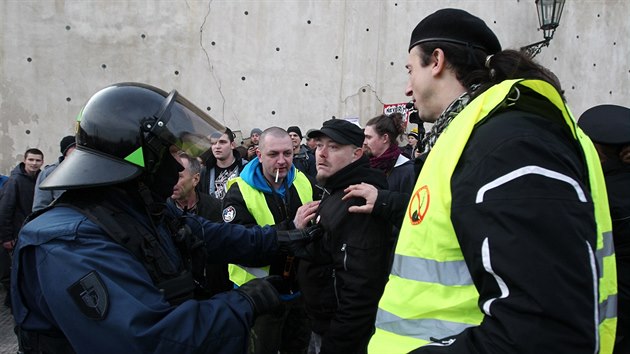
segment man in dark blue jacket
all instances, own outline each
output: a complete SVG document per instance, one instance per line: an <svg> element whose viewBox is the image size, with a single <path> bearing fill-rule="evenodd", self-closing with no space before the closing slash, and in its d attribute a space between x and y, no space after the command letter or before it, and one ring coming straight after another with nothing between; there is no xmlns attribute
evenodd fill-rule
<svg viewBox="0 0 630 354"><path fill-rule="evenodd" d="M206 137L223 127L175 91L169 94L157 88L137 83L123 83L107 87L92 96L81 112L77 135L77 148L41 185L41 189L66 189L65 193L49 208L34 214L22 230L15 249L12 276L13 308L22 350L29 353L244 353L250 330L256 316L276 310L281 304L271 279L254 279L234 291L219 294L209 300L197 301L192 298L195 287L196 266L205 262L256 261L299 244L310 236L303 232L277 232L270 227L248 229L240 225L216 224L196 216L177 219L164 204L171 193L182 167L176 159L180 150L192 157L202 157L209 152L210 142Z"/></svg>
<svg viewBox="0 0 630 354"><path fill-rule="evenodd" d="M10 281L10 258L9 254L13 249L15 241L26 217L30 214L33 203L34 190L37 177L40 172L40 168L43 163L43 154L39 149L31 148L25 151L23 163L22 161L13 169L9 178L2 189L2 197L0 197L0 239L2 242L2 249L0 249L0 281L7 290L7 295L4 302L4 306L11 307L11 301L9 285Z"/></svg>

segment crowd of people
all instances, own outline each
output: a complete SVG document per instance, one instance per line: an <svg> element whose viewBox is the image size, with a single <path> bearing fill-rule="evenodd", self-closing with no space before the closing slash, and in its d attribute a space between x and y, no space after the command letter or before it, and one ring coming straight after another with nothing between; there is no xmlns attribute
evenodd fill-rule
<svg viewBox="0 0 630 354"><path fill-rule="evenodd" d="M145 84L115 84L96 93L83 108L77 134L61 138L59 160L41 170L45 158L40 150L30 148L0 188L0 283L8 292L5 305L12 309L21 353L322 353L630 353L630 108L603 104L588 110L577 121L570 115L557 77L519 51L505 50L483 20L463 10L442 9L424 18L413 30L408 51L409 80L405 93L411 98L417 125L405 126L403 114L375 114L363 127L342 119L330 119L305 134L299 126L253 128L245 144L237 145L233 131L214 121L176 91L169 93ZM432 124L426 133L423 122Z"/></svg>

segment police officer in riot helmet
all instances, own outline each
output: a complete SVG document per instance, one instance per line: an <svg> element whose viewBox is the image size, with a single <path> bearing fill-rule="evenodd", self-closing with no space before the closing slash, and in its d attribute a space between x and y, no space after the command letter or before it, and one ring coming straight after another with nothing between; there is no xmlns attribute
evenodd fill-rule
<svg viewBox="0 0 630 354"><path fill-rule="evenodd" d="M319 232L312 228L278 232L270 227L245 228L239 225L213 223L192 214L177 219L163 206L182 169L176 154L182 150L192 157L201 157L210 152L210 135L223 127L175 91L169 94L157 88L137 83L121 83L104 88L91 97L79 115L76 139L77 149L41 185L41 189L63 189L68 190L54 205L32 215L20 234L15 250L12 283L13 313L19 330L20 348L26 353L244 353L247 348L249 330L257 315L276 310L282 306L272 279L255 279L236 290L218 294L209 300L194 300L195 284L204 263L267 264L267 258L281 252L297 255Z"/></svg>

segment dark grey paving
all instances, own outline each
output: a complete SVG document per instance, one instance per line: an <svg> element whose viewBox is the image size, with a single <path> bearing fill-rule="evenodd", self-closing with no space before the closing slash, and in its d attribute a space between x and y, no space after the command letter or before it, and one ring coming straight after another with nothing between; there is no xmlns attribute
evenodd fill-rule
<svg viewBox="0 0 630 354"><path fill-rule="evenodd" d="M14 333L14 323L13 318L8 308L3 305L5 296L6 296L6 291L0 287L0 354L14 354L18 352L17 339Z"/></svg>

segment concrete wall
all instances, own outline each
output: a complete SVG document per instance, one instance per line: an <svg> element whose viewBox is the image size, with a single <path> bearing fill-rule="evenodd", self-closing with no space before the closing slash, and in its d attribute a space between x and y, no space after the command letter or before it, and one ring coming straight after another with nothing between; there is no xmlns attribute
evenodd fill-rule
<svg viewBox="0 0 630 354"><path fill-rule="evenodd" d="M44 151L47 163L53 163L59 154L58 142L62 136L73 133L75 118L82 106L93 93L112 82L135 81L149 83L168 91L174 88L219 121L246 136L253 127L299 125L304 132L333 117L359 117L362 123L381 112L383 103L405 102L407 45L411 31L423 17L442 7L460 7L482 17L497 34L504 48L517 48L542 39L542 32L538 32L534 0L426 0L420 1L386 0L206 0L0 0L0 173L6 174L21 158L26 147L38 147ZM603 103L630 105L630 42L630 2L626 0L567 0L560 25L551 44L536 59L556 73L564 85L569 103L576 117L591 106Z"/></svg>

